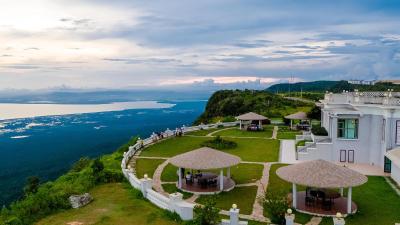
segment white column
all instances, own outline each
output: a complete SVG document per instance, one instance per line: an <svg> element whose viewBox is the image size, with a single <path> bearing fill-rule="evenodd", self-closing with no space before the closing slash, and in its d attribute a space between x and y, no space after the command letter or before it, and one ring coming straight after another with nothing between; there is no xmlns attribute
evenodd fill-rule
<svg viewBox="0 0 400 225"><path fill-rule="evenodd" d="M259 128L262 128L262 122L263 121L259 120Z"/></svg>
<svg viewBox="0 0 400 225"><path fill-rule="evenodd" d="M178 171L178 177L179 175L178 182L178 186L181 190L182 186L182 168L179 168Z"/></svg>
<svg viewBox="0 0 400 225"><path fill-rule="evenodd" d="M220 191L224 190L223 189L223 185L224 187L223 182L223 169L221 169L220 174Z"/></svg>
<svg viewBox="0 0 400 225"><path fill-rule="evenodd" d="M230 225L238 225L239 223L239 209L235 208L231 208L229 212L230 216Z"/></svg>
<svg viewBox="0 0 400 225"><path fill-rule="evenodd" d="M292 225L294 224L295 214L285 214L285 225Z"/></svg>
<svg viewBox="0 0 400 225"><path fill-rule="evenodd" d="M295 208L296 210L297 206L297 188L295 183L293 183L292 186L292 199L293 197L292 204L293 208Z"/></svg>
<svg viewBox="0 0 400 225"><path fill-rule="evenodd" d="M352 202L352 187L349 187L348 189L347 204L347 213L350 214L352 213L352 208L351 210Z"/></svg>
<svg viewBox="0 0 400 225"><path fill-rule="evenodd" d="M147 190L153 189L152 188L152 179L148 178L142 178L141 180L140 178L141 184L141 190L144 197L147 197Z"/></svg>
<svg viewBox="0 0 400 225"><path fill-rule="evenodd" d="M230 167L228 167L227 170L227 178L228 178L232 177L230 175Z"/></svg>
<svg viewBox="0 0 400 225"><path fill-rule="evenodd" d="M342 188L344 187L340 188L340 194L343 198L344 191L344 188Z"/></svg>
<svg viewBox="0 0 400 225"><path fill-rule="evenodd" d="M242 128L242 120L240 120L240 131Z"/></svg>
<svg viewBox="0 0 400 225"><path fill-rule="evenodd" d="M292 121L291 119L290 121L290 126L291 130L293 130Z"/></svg>

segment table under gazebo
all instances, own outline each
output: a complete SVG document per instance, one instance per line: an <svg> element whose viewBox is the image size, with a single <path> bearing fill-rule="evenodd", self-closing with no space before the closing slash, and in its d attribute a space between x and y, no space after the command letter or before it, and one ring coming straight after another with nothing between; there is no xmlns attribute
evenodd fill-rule
<svg viewBox="0 0 400 225"><path fill-rule="evenodd" d="M250 112L236 117L237 121L238 119L240 123L239 129L244 130L263 130L262 123L263 121L268 120L268 118L261 115L257 114L253 112Z"/></svg>
<svg viewBox="0 0 400 225"><path fill-rule="evenodd" d="M298 112L296 113L285 116L285 120L286 119L290 120L290 127L293 131L293 121L298 120L301 122L295 127L301 130L306 130L310 128L310 120L305 112Z"/></svg>
<svg viewBox="0 0 400 225"><path fill-rule="evenodd" d="M207 147L203 147L198 149L178 155L170 159L169 162L173 165L179 168L177 173L178 179L177 187L182 190L188 192L200 194L209 194L218 193L222 191L228 191L233 189L236 183L231 179L230 172L230 167L234 166L239 164L241 160L240 157L236 156L220 151ZM226 176L224 176L224 169L227 169ZM219 174L215 172L219 170Z"/></svg>
<svg viewBox="0 0 400 225"><path fill-rule="evenodd" d="M292 183L292 206L297 210L306 213L319 215L334 216L338 212L339 212L345 215L355 213L357 210L357 206L352 200L352 187L361 185L367 182L368 178L365 176L351 169L323 160L314 160L291 165L279 168L275 173L282 179ZM297 192L297 185L305 186L306 187L305 191ZM348 189L347 197L342 196L344 187Z"/></svg>

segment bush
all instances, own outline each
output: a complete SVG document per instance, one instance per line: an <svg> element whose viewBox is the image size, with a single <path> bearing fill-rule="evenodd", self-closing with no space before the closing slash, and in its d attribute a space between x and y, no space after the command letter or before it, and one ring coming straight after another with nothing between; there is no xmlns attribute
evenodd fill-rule
<svg viewBox="0 0 400 225"><path fill-rule="evenodd" d="M28 177L26 186L24 188L24 194L27 195L31 194L32 193L36 193L38 189L40 184L40 180L39 177L35 176L30 176L32 177Z"/></svg>
<svg viewBox="0 0 400 225"><path fill-rule="evenodd" d="M272 223L279 224L284 224L285 222L285 213L289 206L288 202L286 201L285 194L283 193L266 193L266 195L264 201L264 209L271 220Z"/></svg>
<svg viewBox="0 0 400 225"><path fill-rule="evenodd" d="M219 150L232 149L237 147L237 145L235 142L222 139L220 136L218 136L213 139L204 142L200 145L203 146L217 149Z"/></svg>
<svg viewBox="0 0 400 225"><path fill-rule="evenodd" d="M71 168L71 171L74 172L78 172L80 171L91 164L92 160L87 157L83 157L81 158L76 162L75 162Z"/></svg>
<svg viewBox="0 0 400 225"><path fill-rule="evenodd" d="M321 136L327 136L328 134L328 133L324 127L318 126L313 126L311 130L314 135Z"/></svg>
<svg viewBox="0 0 400 225"><path fill-rule="evenodd" d="M204 206L198 205L196 205L194 209L195 217L193 221L193 224L200 225L215 225L220 223L219 209L215 208L216 202L214 198L208 198L205 203Z"/></svg>
<svg viewBox="0 0 400 225"><path fill-rule="evenodd" d="M164 210L163 214L164 216L165 217L177 223L182 223L182 220L178 213L169 211L170 210Z"/></svg>

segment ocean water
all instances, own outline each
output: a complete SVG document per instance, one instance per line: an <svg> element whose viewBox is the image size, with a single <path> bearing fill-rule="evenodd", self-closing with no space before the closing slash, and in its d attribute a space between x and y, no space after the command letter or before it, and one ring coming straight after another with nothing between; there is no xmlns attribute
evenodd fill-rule
<svg viewBox="0 0 400 225"><path fill-rule="evenodd" d="M173 129L178 126L189 125L203 112L207 101L184 101L180 102L169 102L159 105L160 108L150 107L150 109L127 109L120 111L113 111L79 114L75 114L14 119L0 121L0 205L6 205L20 197L27 177L34 175L40 177L42 181L53 180L67 171L75 161L84 156L93 157L112 152L134 136L146 137L154 131L161 131L167 128Z"/></svg>

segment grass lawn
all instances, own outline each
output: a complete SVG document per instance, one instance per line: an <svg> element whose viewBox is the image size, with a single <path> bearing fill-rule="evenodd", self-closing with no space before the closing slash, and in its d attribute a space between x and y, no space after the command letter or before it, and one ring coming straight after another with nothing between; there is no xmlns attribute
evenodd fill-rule
<svg viewBox="0 0 400 225"><path fill-rule="evenodd" d="M278 130L277 138L280 139L296 139L296 135L298 135L302 134L301 131L291 131L283 132Z"/></svg>
<svg viewBox="0 0 400 225"><path fill-rule="evenodd" d="M186 192L179 190L176 186L176 184L162 184L162 186L164 190L165 191L169 193L174 193L179 192L183 194L183 199L191 198L190 197L194 195L191 193Z"/></svg>
<svg viewBox="0 0 400 225"><path fill-rule="evenodd" d="M94 198L93 202L83 208L66 210L56 214L47 217L36 224L37 225L64 225L68 223L76 221L85 224L111 224L126 225L130 224L141 225L147 225L151 224L156 225L176 225L176 223L163 216L163 211L147 201L145 201L136 197L137 191L126 184L115 183L97 186L90 191L90 192Z"/></svg>
<svg viewBox="0 0 400 225"><path fill-rule="evenodd" d="M148 156L169 157L173 156L198 148L202 147L201 146L200 144L206 140L213 139L211 138L184 137L186 136L182 137L170 138L162 141L156 144L152 145L142 151L141 156Z"/></svg>
<svg viewBox="0 0 400 225"><path fill-rule="evenodd" d="M243 161L264 162L274 162L278 161L279 153L279 140L263 139L256 139L258 138L250 139L228 138L224 138L224 139L233 141L237 143L237 147L235 149L223 150L225 152L239 156ZM201 147L201 143L212 138L188 137L178 137L165 140L161 142L148 147L142 152L141 156L149 156L170 157L189 151L196 149Z"/></svg>
<svg viewBox="0 0 400 225"><path fill-rule="evenodd" d="M212 129L202 130L194 131L186 134L189 134L187 135L202 136L206 136L208 134L221 129L225 129L223 128L210 128Z"/></svg>
<svg viewBox="0 0 400 225"><path fill-rule="evenodd" d="M241 214L245 214L250 215L252 212L253 205L256 197L257 190L257 186L249 186L247 187L237 187L229 192L223 192L217 195L206 196L204 195L199 197L196 202L201 204L205 202L207 198L216 198L216 207L221 208L219 209L229 210L234 203L237 204Z"/></svg>
<svg viewBox="0 0 400 225"><path fill-rule="evenodd" d="M222 130L213 134L213 136L217 136L218 135L222 137L226 136L229 137L254 137L271 138L272 136L272 129L269 127L265 127L265 130L261 131L252 131L240 130L238 129L240 128L236 127L231 129Z"/></svg>
<svg viewBox="0 0 400 225"><path fill-rule="evenodd" d="M361 224L365 225L386 224L392 224L400 222L400 197L394 191L386 182L383 177L379 177L369 176L367 183L361 186L353 188L353 200L358 206L358 212L353 216L346 218L346 225L355 225Z"/></svg>
<svg viewBox="0 0 400 225"><path fill-rule="evenodd" d="M231 168L231 176L237 184L252 183L253 183L260 179L262 175L263 165L253 164L239 164L239 165ZM164 169L161 176L161 180L165 182L170 182L177 181L178 177L176 172L178 168L170 164L168 164ZM212 172L219 174L219 170L216 170ZM225 168L224 173L226 176L226 170Z"/></svg>
<svg viewBox="0 0 400 225"><path fill-rule="evenodd" d="M164 162L164 160L158 159L137 159L135 169L136 167L136 176L139 178L143 178L144 174L148 174L149 177L153 177L153 175L156 169L160 164Z"/></svg>

